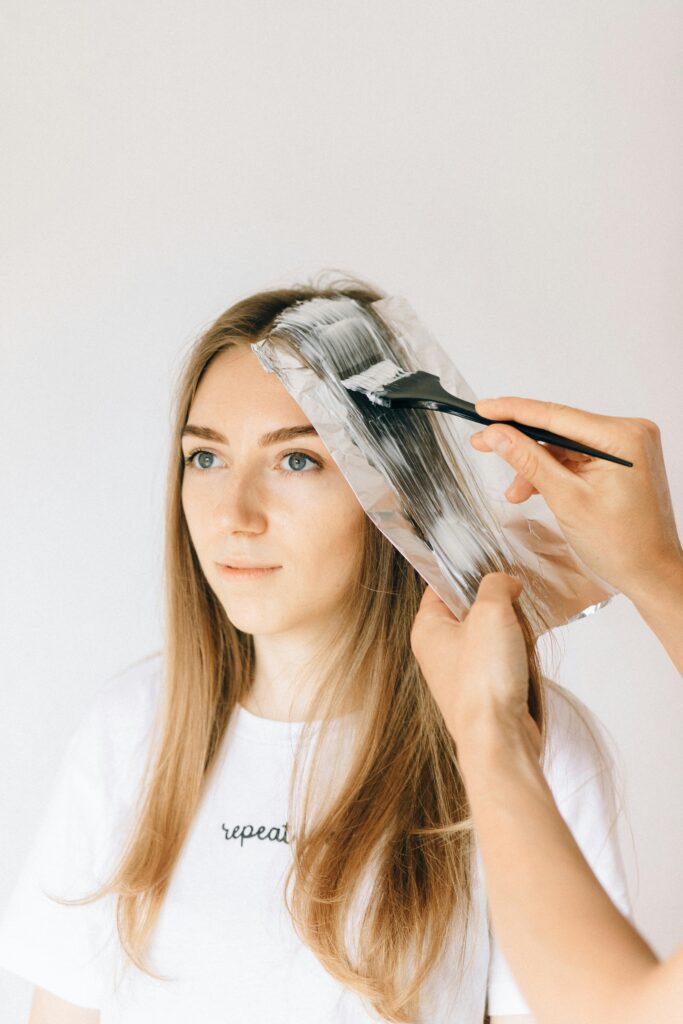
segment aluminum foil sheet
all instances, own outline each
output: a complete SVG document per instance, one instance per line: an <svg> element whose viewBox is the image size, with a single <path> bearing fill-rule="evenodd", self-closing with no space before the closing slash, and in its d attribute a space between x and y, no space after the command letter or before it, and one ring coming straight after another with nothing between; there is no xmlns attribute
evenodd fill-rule
<svg viewBox="0 0 683 1024"><path fill-rule="evenodd" d="M516 474L496 453L479 453L468 444L470 435L483 427L459 416L434 410L382 408L360 392L347 389L341 381L388 358L405 371L425 370L438 376L444 389L473 403L478 399L452 361L402 296L389 296L370 304L342 296L308 299L287 308L276 319L267 335L250 346L266 371L275 373L315 428L373 523L429 583L460 621L474 602L482 575L499 570L517 576L525 587L519 601L536 635L594 613L619 592L595 575L576 555L565 540L555 516L539 493L517 506L503 496Z"/></svg>

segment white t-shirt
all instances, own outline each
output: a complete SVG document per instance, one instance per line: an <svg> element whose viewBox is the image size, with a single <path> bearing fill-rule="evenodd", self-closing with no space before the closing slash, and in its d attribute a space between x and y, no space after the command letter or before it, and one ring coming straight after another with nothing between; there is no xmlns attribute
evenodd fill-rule
<svg viewBox="0 0 683 1024"><path fill-rule="evenodd" d="M86 895L104 881L130 824L160 692L162 655L156 655L103 682L69 741L33 842L0 921L0 966L74 1004L100 1009L102 1024L220 1024L231 1021L241 1024L367 1024L380 1019L368 1005L330 976L298 937L282 903L282 882L290 857L286 836L288 788L293 746L302 724L259 718L240 705L234 710L220 753L219 765L203 798L171 880L148 952L152 968L173 981L157 981L130 965L121 977L123 955L116 933L113 895L83 906L64 906L50 900L42 890L66 898ZM606 783L588 731L564 696L548 689L549 749L546 775L560 810L593 870L617 906L632 919L624 870L617 844L611 783ZM481 1024L484 1015L530 1013L491 931L478 851L472 892L475 908L464 977L448 970L448 957L424 993L425 1020L432 1024ZM582 713L599 729L596 718L581 704Z"/></svg>

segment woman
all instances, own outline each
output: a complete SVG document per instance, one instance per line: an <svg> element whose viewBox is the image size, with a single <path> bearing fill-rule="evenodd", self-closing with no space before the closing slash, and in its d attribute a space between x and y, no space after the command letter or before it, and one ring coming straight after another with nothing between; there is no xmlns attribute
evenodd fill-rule
<svg viewBox="0 0 683 1024"><path fill-rule="evenodd" d="M666 963L660 963L643 939L615 908L587 864L561 816L537 762L541 736L526 709L527 669L523 638L512 603L520 595L520 583L503 573L487 575L464 622L460 624L428 586L412 631L412 647L456 741L481 845L493 922L517 978L539 1024L646 1024L683 1019L683 945ZM595 415L576 409L514 397L476 402L477 411L493 420L513 420L545 428L631 460L635 465L625 473L616 463L587 458L551 445L543 447L510 425L489 427L470 438L480 452L497 451L518 473L507 494L511 501L525 501L533 492L543 495L582 560L631 599L683 676L683 553L673 513L658 427L652 421Z"/></svg>
<svg viewBox="0 0 683 1024"><path fill-rule="evenodd" d="M177 392L166 519L166 620L164 652L108 681L70 743L51 802L0 928L0 964L38 984L32 1024L64 1012L63 1020L144 1021L366 1022L378 1020L480 1023L488 1010L492 1021L529 1021L529 1011L489 930L481 866L452 735L410 649L410 634L425 587L419 574L373 525L310 423L274 375L266 373L248 346L265 334L277 313L302 298L343 294L372 303L383 296L362 285L287 289L253 295L227 310L198 341L187 357ZM614 901L629 911L624 874L615 842L609 781L587 713L541 674L526 619L519 613L527 655L530 707L550 751L547 780L584 851Z"/></svg>

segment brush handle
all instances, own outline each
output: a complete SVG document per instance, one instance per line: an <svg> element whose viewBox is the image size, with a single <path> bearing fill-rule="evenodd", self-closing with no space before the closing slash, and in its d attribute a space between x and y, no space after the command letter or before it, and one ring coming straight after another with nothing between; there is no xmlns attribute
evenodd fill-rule
<svg viewBox="0 0 683 1024"><path fill-rule="evenodd" d="M499 423L509 425L535 440L552 444L623 465L632 468L633 463L605 452L584 445L568 438L540 428L531 426L511 420L494 420L484 417L477 413L473 403L449 395L447 399L440 401L420 400L397 400L392 398L391 406L398 406L433 409L462 417L484 425Z"/></svg>
<svg viewBox="0 0 683 1024"><path fill-rule="evenodd" d="M620 464L629 467L633 466L632 462L599 450L589 447L565 437L543 429L522 424L512 421L492 421L482 417L480 421L488 424L496 422L510 425L535 440L544 442Z"/></svg>

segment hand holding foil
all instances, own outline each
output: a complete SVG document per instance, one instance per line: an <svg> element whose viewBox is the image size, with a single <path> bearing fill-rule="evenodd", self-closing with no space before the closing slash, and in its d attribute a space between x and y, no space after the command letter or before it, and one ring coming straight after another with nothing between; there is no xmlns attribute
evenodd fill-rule
<svg viewBox="0 0 683 1024"><path fill-rule="evenodd" d="M479 736L481 727L503 726L527 733L538 758L541 754L542 744L541 733L528 707L529 671L525 641L514 605L522 590L520 581L504 573L491 573L483 577L474 603L462 623L457 620L431 587L426 588L411 630L411 648L449 730L458 744L466 737Z"/></svg>

